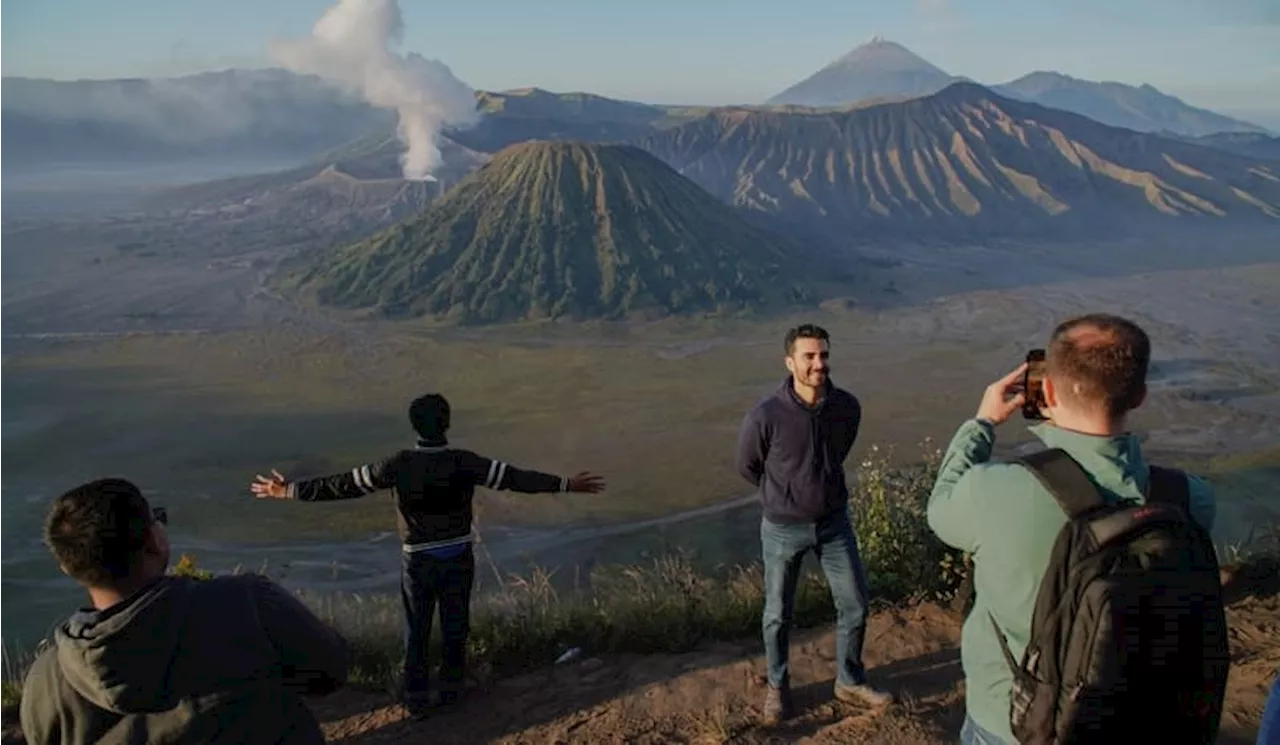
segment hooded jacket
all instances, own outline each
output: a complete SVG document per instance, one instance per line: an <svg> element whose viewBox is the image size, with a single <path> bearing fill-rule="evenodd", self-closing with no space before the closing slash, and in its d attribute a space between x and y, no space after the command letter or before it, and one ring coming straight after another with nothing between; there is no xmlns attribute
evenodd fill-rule
<svg viewBox="0 0 1280 745"><path fill-rule="evenodd" d="M815 522L846 509L849 494L843 465L857 437L862 413L859 399L827 380L820 402L811 408L794 393L793 378L789 375L774 393L760 402L744 419L740 433L736 464L739 474L758 489L765 519L775 523L800 523Z"/></svg>
<svg viewBox="0 0 1280 745"><path fill-rule="evenodd" d="M82 610L59 626L30 669L24 685L20 714L25 740L33 745L51 743L116 745L150 743L324 743L317 721L303 700L303 695L328 693L346 681L349 665L348 643L288 592L261 575L248 574L203 580L165 576L109 610Z"/></svg>

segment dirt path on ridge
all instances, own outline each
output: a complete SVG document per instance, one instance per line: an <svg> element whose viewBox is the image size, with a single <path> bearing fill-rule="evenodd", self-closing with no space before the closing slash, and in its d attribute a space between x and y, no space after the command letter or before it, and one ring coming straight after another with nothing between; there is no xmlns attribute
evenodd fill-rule
<svg viewBox="0 0 1280 745"><path fill-rule="evenodd" d="M683 743L687 745L793 743L816 745L870 742L897 745L955 742L963 717L963 683L958 649L960 618L934 603L874 613L869 623L865 655L874 680L895 693L899 702L880 714L839 703L832 699L834 637L830 629L796 635L792 643L793 684L799 715L779 728L758 727L763 662L758 642L718 643L696 652L677 655L620 655L586 659L496 683L474 694L458 711L423 722L413 722L384 694L346 692L316 705L329 741L353 745L372 743L501 743L505 745L581 743ZM1219 744L1253 745L1269 686L1280 664L1280 594L1242 599L1230 608L1233 665Z"/></svg>

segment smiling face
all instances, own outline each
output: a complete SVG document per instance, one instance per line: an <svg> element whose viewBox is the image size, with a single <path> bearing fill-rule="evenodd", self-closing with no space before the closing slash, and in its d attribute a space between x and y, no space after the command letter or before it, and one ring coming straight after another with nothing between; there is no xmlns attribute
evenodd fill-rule
<svg viewBox="0 0 1280 745"><path fill-rule="evenodd" d="M825 339L803 337L795 339L790 353L785 359L785 364L797 384L813 388L819 388L825 385L830 371L829 360L829 342Z"/></svg>

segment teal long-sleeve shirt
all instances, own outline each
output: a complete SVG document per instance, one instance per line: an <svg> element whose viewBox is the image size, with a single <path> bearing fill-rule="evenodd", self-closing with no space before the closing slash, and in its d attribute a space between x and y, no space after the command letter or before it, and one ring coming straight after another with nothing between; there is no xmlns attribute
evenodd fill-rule
<svg viewBox="0 0 1280 745"><path fill-rule="evenodd" d="M1016 742L1008 722L1012 677L986 613L990 612L1007 635L1012 654L1019 658L1029 641L1030 627L1037 595L1057 535L1067 519L1054 498L1027 468L1013 463L989 462L995 440L994 426L983 420L968 420L958 428L941 463L927 509L928 525L944 543L973 554L975 601L962 633L961 655L966 681L966 710L977 724L1010 743ZM1046 423L1029 428L1048 448L1062 448L1083 467L1106 500L1142 504L1149 474L1136 437L1128 434L1106 437L1071 432ZM1188 473L1191 518L1211 531L1217 509L1211 485Z"/></svg>

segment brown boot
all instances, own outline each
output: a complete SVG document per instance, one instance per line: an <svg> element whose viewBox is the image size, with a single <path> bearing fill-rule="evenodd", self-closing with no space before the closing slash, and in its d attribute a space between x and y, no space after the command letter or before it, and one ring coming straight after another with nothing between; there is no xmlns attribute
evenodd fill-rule
<svg viewBox="0 0 1280 745"><path fill-rule="evenodd" d="M791 717L793 709L789 687L775 687L769 684L763 708L762 725L766 727L778 726L782 721Z"/></svg>

